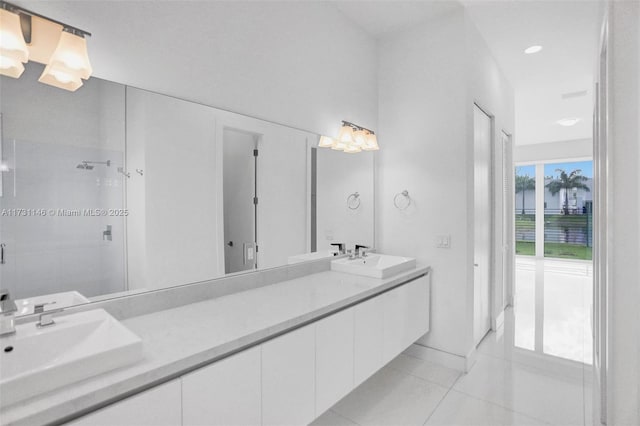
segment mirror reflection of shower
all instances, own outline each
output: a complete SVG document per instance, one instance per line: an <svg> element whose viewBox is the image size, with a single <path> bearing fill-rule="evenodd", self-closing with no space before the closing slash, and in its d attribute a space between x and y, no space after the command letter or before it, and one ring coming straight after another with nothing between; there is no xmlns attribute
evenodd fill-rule
<svg viewBox="0 0 640 426"><path fill-rule="evenodd" d="M83 161L75 167L78 169L89 170L93 170L96 164L97 165L104 165L109 168L111 164L111 160L103 161Z"/></svg>

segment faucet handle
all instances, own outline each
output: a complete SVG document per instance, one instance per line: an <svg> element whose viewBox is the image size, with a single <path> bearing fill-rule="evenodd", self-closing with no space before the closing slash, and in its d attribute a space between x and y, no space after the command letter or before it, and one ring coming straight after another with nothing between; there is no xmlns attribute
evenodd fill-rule
<svg viewBox="0 0 640 426"><path fill-rule="evenodd" d="M38 328L50 326L55 324L54 318L54 314L64 311L61 308L60 309L56 309L42 312L40 314L38 323L36 325Z"/></svg>
<svg viewBox="0 0 640 426"><path fill-rule="evenodd" d="M10 293L7 289L0 289L0 313L7 314L13 313L17 311L17 307L15 303L11 298Z"/></svg>
<svg viewBox="0 0 640 426"><path fill-rule="evenodd" d="M56 301L52 301L54 302L47 302L36 304L34 306L34 312L32 313L36 314L43 313L44 311L44 307L47 305L56 304Z"/></svg>

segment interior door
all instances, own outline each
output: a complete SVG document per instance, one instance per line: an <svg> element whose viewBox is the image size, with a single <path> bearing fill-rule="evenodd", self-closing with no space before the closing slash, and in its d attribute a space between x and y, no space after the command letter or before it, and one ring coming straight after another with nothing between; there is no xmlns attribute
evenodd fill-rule
<svg viewBox="0 0 640 426"><path fill-rule="evenodd" d="M225 129L223 133L223 177L225 264L225 274L253 269L257 268L256 249L256 207L257 203L256 190L257 140L257 135L233 129Z"/></svg>
<svg viewBox="0 0 640 426"><path fill-rule="evenodd" d="M490 329L490 282L491 222L491 154L492 118L476 105L474 105L474 341L476 346Z"/></svg>

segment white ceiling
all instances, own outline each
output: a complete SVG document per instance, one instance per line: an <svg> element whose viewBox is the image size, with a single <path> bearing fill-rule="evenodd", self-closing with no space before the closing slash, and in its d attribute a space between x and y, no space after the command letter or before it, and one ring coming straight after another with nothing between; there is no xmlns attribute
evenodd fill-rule
<svg viewBox="0 0 640 426"><path fill-rule="evenodd" d="M351 0L331 1L339 10L370 35L376 38L380 38L388 34L435 19L451 11L462 9L462 5L457 1L437 0L416 0L412 1L400 0L363 0L357 1Z"/></svg>
<svg viewBox="0 0 640 426"><path fill-rule="evenodd" d="M431 20L464 6L471 20L475 23L497 61L514 88L516 100L516 118L515 139L517 144L524 144L591 138L591 117L593 101L593 73L597 51L598 36L601 20L599 0L510 0L494 1L472 0L453 1L439 0L418 0L410 1L394 0L366 1L338 1L333 4L355 23L376 38L382 38L393 32ZM555 121L569 117L582 118L574 127L562 127ZM523 53L524 49L534 44L543 45L543 51L529 56ZM563 100L562 94L585 91L586 95Z"/></svg>

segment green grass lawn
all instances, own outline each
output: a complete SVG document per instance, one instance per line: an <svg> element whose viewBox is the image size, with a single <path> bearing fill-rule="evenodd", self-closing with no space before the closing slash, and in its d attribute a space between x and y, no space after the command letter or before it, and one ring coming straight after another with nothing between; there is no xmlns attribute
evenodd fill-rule
<svg viewBox="0 0 640 426"><path fill-rule="evenodd" d="M579 245L575 245L562 243L545 243L545 249L544 251L545 257L561 258L587 260L592 260L592 248ZM516 254L521 255L527 255L531 256L535 255L535 242L516 241Z"/></svg>

